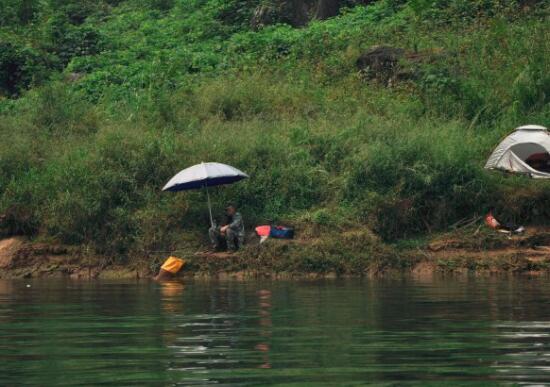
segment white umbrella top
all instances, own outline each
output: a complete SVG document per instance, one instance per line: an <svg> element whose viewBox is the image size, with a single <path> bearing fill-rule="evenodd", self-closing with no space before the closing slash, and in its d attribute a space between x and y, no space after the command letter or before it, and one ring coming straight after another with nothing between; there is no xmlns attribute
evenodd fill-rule
<svg viewBox="0 0 550 387"><path fill-rule="evenodd" d="M178 191L187 190L219 185L230 184L249 177L248 175L234 167L225 164L213 162L208 162L192 166L181 171L173 177L168 182L163 188L163 191Z"/></svg>

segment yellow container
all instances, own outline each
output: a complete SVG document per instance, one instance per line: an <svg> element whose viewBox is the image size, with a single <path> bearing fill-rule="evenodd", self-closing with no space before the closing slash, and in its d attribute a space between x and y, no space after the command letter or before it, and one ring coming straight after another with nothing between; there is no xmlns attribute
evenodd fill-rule
<svg viewBox="0 0 550 387"><path fill-rule="evenodd" d="M178 273L184 265L185 264L185 260L172 256L170 256L164 263L161 267L161 269L171 273L174 274Z"/></svg>

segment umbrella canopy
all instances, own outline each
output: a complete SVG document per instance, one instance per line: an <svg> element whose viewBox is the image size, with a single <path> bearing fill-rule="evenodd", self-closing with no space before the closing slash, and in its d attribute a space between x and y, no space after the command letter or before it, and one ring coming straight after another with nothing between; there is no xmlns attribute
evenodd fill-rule
<svg viewBox="0 0 550 387"><path fill-rule="evenodd" d="M486 169L497 169L504 170L509 172L526 174L534 178L550 178L550 134L545 127L537 125L527 125L517 128L500 143L492 153L485 166Z"/></svg>
<svg viewBox="0 0 550 387"><path fill-rule="evenodd" d="M212 162L208 162L192 166L181 171L169 180L167 184L163 187L163 191L172 191L172 192L185 190L196 189L205 187L229 184L248 178L247 174L231 166L225 164Z"/></svg>
<svg viewBox="0 0 550 387"><path fill-rule="evenodd" d="M162 190L175 192L179 191L204 188L206 189L211 226L214 227L210 199L207 187L234 183L249 177L247 174L231 166L225 164L213 162L208 162L192 166L181 171L169 180Z"/></svg>

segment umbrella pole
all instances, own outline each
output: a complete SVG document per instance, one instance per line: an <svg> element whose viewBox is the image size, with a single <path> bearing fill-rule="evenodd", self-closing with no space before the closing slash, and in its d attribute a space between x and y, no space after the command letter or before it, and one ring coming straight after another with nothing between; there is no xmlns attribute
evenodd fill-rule
<svg viewBox="0 0 550 387"><path fill-rule="evenodd" d="M209 213L211 227L213 228L214 226L212 214L212 212L210 198L208 190L208 188L205 184L206 195L207 193L207 198Z"/></svg>

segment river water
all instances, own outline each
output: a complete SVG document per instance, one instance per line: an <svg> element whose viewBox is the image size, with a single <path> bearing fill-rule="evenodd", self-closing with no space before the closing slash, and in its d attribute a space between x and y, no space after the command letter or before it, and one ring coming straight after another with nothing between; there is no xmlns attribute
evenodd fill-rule
<svg viewBox="0 0 550 387"><path fill-rule="evenodd" d="M203 385L207 384L258 385L276 384L301 385L354 385L371 384L394 385L518 385L550 385L550 282L548 278L516 277L447 279L415 280L410 278L369 280L184 282L178 283L28 280L24 281L0 281L0 385L34 384L39 385Z"/></svg>

